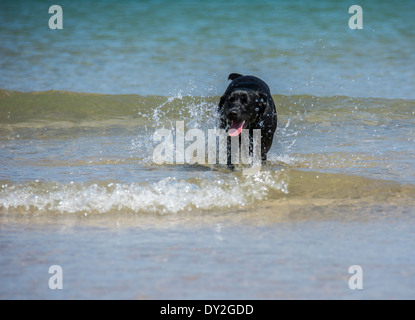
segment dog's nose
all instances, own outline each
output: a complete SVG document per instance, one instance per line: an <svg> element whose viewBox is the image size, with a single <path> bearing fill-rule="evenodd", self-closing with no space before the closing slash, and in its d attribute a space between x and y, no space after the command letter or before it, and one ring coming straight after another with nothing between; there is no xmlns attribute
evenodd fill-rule
<svg viewBox="0 0 415 320"><path fill-rule="evenodd" d="M232 111L229 111L228 115L229 119L233 120L237 118L238 114L238 112L234 110L230 110Z"/></svg>

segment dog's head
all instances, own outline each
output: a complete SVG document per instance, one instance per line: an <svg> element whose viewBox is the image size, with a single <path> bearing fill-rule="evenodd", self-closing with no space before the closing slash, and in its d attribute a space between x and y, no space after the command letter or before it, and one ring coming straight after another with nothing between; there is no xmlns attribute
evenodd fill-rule
<svg viewBox="0 0 415 320"><path fill-rule="evenodd" d="M222 117L227 123L229 128L227 133L231 136L238 136L244 128L249 128L251 123L258 122L260 118L264 113L268 103L268 97L266 94L248 89L237 89L228 94L222 96L219 105L221 109Z"/></svg>

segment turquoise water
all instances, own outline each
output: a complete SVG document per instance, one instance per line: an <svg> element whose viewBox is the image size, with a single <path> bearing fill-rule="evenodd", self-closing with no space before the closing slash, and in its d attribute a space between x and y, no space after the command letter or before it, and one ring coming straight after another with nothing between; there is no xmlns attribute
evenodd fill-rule
<svg viewBox="0 0 415 320"><path fill-rule="evenodd" d="M415 105L414 82L415 26L413 1L362 1L364 30L350 30L348 25L350 1L147 1L60 1L64 14L63 30L48 29L49 4L42 1L1 1L0 17L0 299L83 299L94 298L159 299L413 299L415 282L415 147ZM216 107L231 71L255 75L268 82L276 104L279 122L272 147L260 173L250 176L218 166L196 165L156 165L153 160L155 129L174 129L176 121L183 121L186 129L198 128L205 131L216 126ZM56 264L62 266L64 290L49 290L49 267ZM348 267L357 264L363 268L363 290L350 290Z"/></svg>
<svg viewBox="0 0 415 320"><path fill-rule="evenodd" d="M267 81L275 94L310 94L320 96L343 95L357 97L414 98L415 22L413 18L415 7L414 1L366 1L361 4L363 9L363 30L350 30L348 8L356 3L352 1L211 1L65 1L59 2L63 9L64 24L62 30L49 30L48 4L43 1L2 1L0 16L0 47L1 65L0 88L25 91L66 90L81 92L153 94L167 95L181 91L185 94L198 95L220 95L221 85L230 72L258 75Z"/></svg>

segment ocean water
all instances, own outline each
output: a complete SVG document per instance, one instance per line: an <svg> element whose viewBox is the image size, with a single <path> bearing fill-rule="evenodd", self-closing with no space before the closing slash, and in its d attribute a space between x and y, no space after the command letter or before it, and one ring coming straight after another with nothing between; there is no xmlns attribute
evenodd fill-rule
<svg viewBox="0 0 415 320"><path fill-rule="evenodd" d="M347 8L357 3L350 1L273 1L185 1L123 1L122 5L115 1L59 1L63 11L63 30L50 30L47 23L52 15L48 13L49 3L34 1L2 1L0 16L1 62L0 89L27 91L61 90L111 94L171 95L181 91L185 94L198 95L220 95L228 73L256 74L267 82L276 94L309 94L321 96L343 95L357 97L415 98L413 89L415 48L414 39L415 22L413 16L415 5L412 0L398 1L366 1L361 4L363 11L363 30L351 30L348 25L350 15Z"/></svg>
<svg viewBox="0 0 415 320"><path fill-rule="evenodd" d="M414 299L415 278L415 229L415 108L414 81L415 23L413 19L415 2L364 1L362 31L348 28L350 2L312 1L148 1L63 1L63 30L48 29L49 5L41 1L1 1L0 20L0 299L286 299ZM280 121L268 159L257 174L245 175L241 167L233 171L219 165L195 164L155 164L155 131L164 128L174 133L178 121L183 121L185 130L200 129L204 133L217 126L216 106L227 85L227 75L232 72L257 75L270 85ZM63 290L51 290L48 285L50 265L61 265L63 272ZM348 284L351 265L363 267L363 290L351 290Z"/></svg>

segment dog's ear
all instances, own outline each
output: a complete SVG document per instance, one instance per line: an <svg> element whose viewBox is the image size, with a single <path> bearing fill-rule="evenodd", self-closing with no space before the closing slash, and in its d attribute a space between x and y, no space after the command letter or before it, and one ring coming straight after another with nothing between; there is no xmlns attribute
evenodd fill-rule
<svg viewBox="0 0 415 320"><path fill-rule="evenodd" d="M266 108L268 104L268 97L266 94L259 92L257 94L256 102L257 106L259 109L259 113L264 113Z"/></svg>
<svg viewBox="0 0 415 320"><path fill-rule="evenodd" d="M221 121L225 121L223 120L224 116L224 106L226 98L224 94L220 99L218 106L218 109L217 110L219 115L221 119Z"/></svg>
<svg viewBox="0 0 415 320"><path fill-rule="evenodd" d="M232 80L233 82L233 80L243 76L242 74L235 73L231 73L230 75L229 73L228 80Z"/></svg>
<svg viewBox="0 0 415 320"><path fill-rule="evenodd" d="M225 102L225 96L222 96L220 99L218 106L219 111L220 110L222 109Z"/></svg>
<svg viewBox="0 0 415 320"><path fill-rule="evenodd" d="M225 95L223 95L220 99L218 106L218 112L220 124L220 128L225 128L227 124L227 121L223 110L226 98L225 99Z"/></svg>

